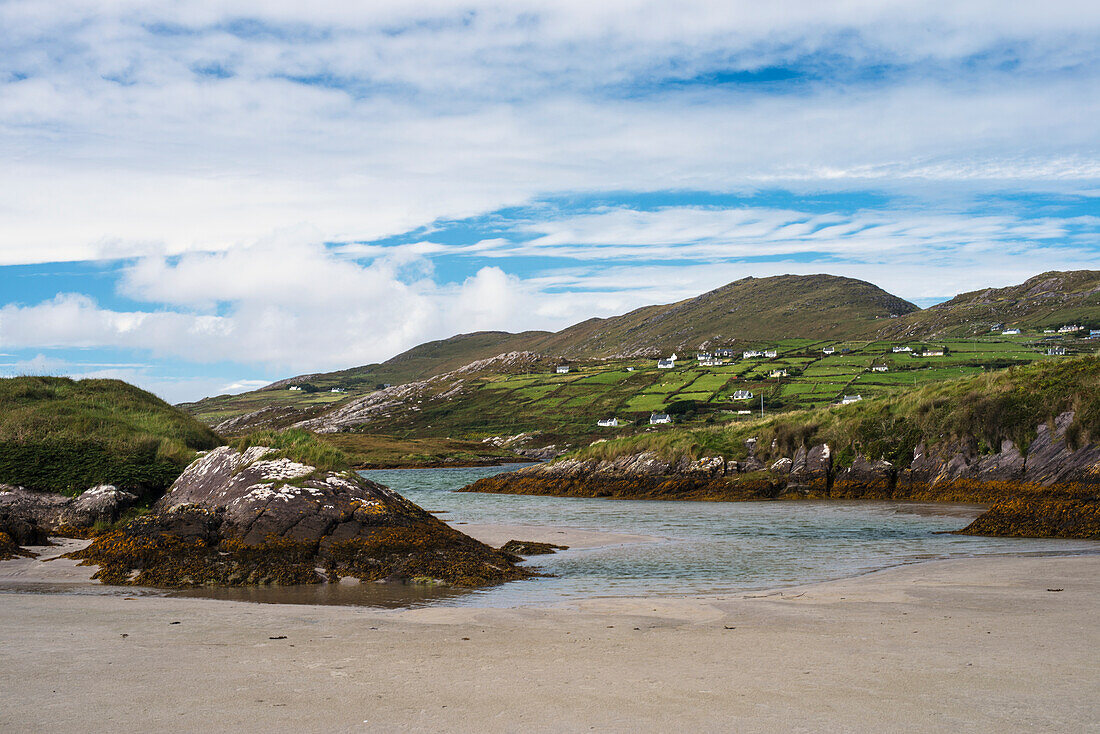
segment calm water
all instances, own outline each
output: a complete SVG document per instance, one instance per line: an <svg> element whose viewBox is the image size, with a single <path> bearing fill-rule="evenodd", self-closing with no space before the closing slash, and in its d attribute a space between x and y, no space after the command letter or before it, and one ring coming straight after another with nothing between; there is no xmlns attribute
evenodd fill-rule
<svg viewBox="0 0 1100 734"><path fill-rule="evenodd" d="M890 566L922 560L994 554L1037 554L1057 552L1099 552L1100 544L1086 541L982 538L941 534L964 527L981 510L975 506L886 502L748 502L726 503L639 501L461 493L454 491L482 477L516 468L504 467L364 471L362 475L391 487L450 523L548 525L651 536L654 541L566 551L532 558L527 562L557 576L514 582L484 590L466 591L371 584L291 588L198 590L185 594L262 602L351 604L399 606L439 603L454 605L505 606L556 603L602 596L695 595L757 589L840 578Z"/></svg>

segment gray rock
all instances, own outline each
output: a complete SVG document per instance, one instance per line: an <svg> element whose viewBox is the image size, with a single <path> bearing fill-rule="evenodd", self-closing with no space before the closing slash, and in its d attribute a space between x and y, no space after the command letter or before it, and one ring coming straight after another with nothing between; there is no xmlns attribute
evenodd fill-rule
<svg viewBox="0 0 1100 734"><path fill-rule="evenodd" d="M11 515L51 533L66 527L81 529L90 527L99 521L114 522L138 499L136 495L120 490L110 485L101 485L90 489L75 498L52 493L31 491L23 488L0 485L0 507L7 509Z"/></svg>
<svg viewBox="0 0 1100 734"><path fill-rule="evenodd" d="M392 490L351 473L320 472L314 467L282 458L270 458L277 452L265 447L252 447L241 453L229 447L219 447L192 463L153 508L156 513L172 512L181 508L195 507L224 512L223 534L231 535L247 544L261 543L274 537L303 541L344 540L371 535L384 518L390 522L397 514L420 521L427 521L427 513Z"/></svg>

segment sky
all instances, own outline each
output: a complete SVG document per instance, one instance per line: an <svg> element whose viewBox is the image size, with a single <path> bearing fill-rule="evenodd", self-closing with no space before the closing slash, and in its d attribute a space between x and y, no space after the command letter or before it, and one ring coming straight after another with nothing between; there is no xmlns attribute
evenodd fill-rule
<svg viewBox="0 0 1100 734"><path fill-rule="evenodd" d="M1100 4L1089 2L922 1L658 2L627 0L344 2L100 0L0 0L0 373L118 377L175 402L258 387L279 378L382 361L421 342L478 330L558 329L587 318L690 297L745 276L823 272L864 279L923 307L979 287L1014 285L1042 271L1100 267Z"/></svg>

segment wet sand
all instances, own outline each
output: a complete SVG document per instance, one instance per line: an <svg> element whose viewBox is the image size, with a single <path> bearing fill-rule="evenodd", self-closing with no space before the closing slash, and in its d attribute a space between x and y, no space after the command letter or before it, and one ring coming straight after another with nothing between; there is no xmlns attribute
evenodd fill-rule
<svg viewBox="0 0 1100 734"><path fill-rule="evenodd" d="M1100 712L1100 675L1095 662L1100 643L1100 556L1032 558L982 558L923 563L811 586L727 597L593 600L554 608L487 609L434 607L396 611L352 607L269 605L179 598L18 594L0 594L0 731L45 731L473 731L974 732L1093 732Z"/></svg>

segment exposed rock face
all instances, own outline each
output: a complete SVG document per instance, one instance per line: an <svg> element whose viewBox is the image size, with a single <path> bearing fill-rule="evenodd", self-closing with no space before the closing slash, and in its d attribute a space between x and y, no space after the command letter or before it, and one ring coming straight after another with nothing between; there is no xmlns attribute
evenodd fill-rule
<svg viewBox="0 0 1100 734"><path fill-rule="evenodd" d="M749 459L737 462L716 457L671 462L647 451L603 461L572 458L481 479L463 491L601 497L668 499L767 499L784 497L903 499L997 503L990 511L999 513L997 522L974 523L974 531L1018 527L1020 535L1051 534L1067 537L1100 537L1100 445L1075 446L1066 436L1075 416L1068 412L1058 416L1051 425L1039 425L1036 437L1024 452L1010 440L1004 440L996 453L979 454L976 441L948 440L933 446L919 444L909 465L899 467L887 461L857 454L850 466L834 466L832 448L826 444L799 447L791 456L779 456L766 465L755 455L756 441L748 442Z"/></svg>
<svg viewBox="0 0 1100 734"><path fill-rule="evenodd" d="M855 498L869 495L876 497L889 496L894 486L895 468L890 462L882 460L869 460L861 455L857 455L851 467L841 469L835 476L830 492L830 496Z"/></svg>
<svg viewBox="0 0 1100 734"><path fill-rule="evenodd" d="M263 428L276 427L292 421L299 417L303 411L290 406L280 405L269 405L252 412L229 418L213 426L214 431L224 436L229 436Z"/></svg>
<svg viewBox="0 0 1100 734"><path fill-rule="evenodd" d="M461 585L477 585L527 576L531 573L514 566L515 557L491 548L455 530L390 489L349 472L327 472L280 457L267 447L252 447L243 452L221 446L192 463L157 504L152 515L134 521L121 530L101 536L77 556L103 566L97 576L106 582L174 586L209 584L313 583L350 576L369 581L425 577Z"/></svg>
<svg viewBox="0 0 1100 734"><path fill-rule="evenodd" d="M28 521L25 517L15 512L9 506L0 506L0 561L23 555L30 555L29 551L24 551L20 546L49 544L48 534L38 525Z"/></svg>
<svg viewBox="0 0 1100 734"><path fill-rule="evenodd" d="M47 533L56 533L60 531L86 529L98 522L114 522L138 499L136 495L118 489L110 485L102 485L90 488L75 498L51 493L30 491L22 488L0 485L0 508Z"/></svg>
<svg viewBox="0 0 1100 734"><path fill-rule="evenodd" d="M408 407L414 407L417 400L429 395L435 400L444 400L454 397L464 390L468 374L491 369L506 371L535 362L542 356L527 350L500 354L488 359L477 360L452 371L423 380L389 387L349 401L316 418L299 422L294 425L318 433L338 432L350 427L363 425Z"/></svg>

